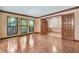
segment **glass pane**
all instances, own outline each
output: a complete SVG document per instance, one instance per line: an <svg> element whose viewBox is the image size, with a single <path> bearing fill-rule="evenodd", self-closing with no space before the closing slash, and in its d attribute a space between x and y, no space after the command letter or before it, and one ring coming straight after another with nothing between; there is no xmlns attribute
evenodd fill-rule
<svg viewBox="0 0 79 59"><path fill-rule="evenodd" d="M18 33L17 29L18 31L18 29L19 28L15 27L11 26L13 27L8 27L8 35L14 35Z"/></svg>
<svg viewBox="0 0 79 59"><path fill-rule="evenodd" d="M34 32L34 18L32 18L29 22L29 27L30 25L29 32Z"/></svg>
<svg viewBox="0 0 79 59"><path fill-rule="evenodd" d="M16 17L8 17L8 26L17 26L17 22L18 24L17 19Z"/></svg>
<svg viewBox="0 0 79 59"><path fill-rule="evenodd" d="M21 28L21 33L27 33L28 31L28 27L21 27L20 30Z"/></svg>
<svg viewBox="0 0 79 59"><path fill-rule="evenodd" d="M34 32L34 26L30 26L29 32Z"/></svg>
<svg viewBox="0 0 79 59"><path fill-rule="evenodd" d="M8 35L11 35L11 29L12 28L8 27L8 33L7 31Z"/></svg>
<svg viewBox="0 0 79 59"><path fill-rule="evenodd" d="M26 25L27 27L28 24L27 19L21 18L20 26L21 25Z"/></svg>
<svg viewBox="0 0 79 59"><path fill-rule="evenodd" d="M8 26L7 24L8 28L7 31L7 35L13 35L18 34L18 18L14 17L8 17Z"/></svg>
<svg viewBox="0 0 79 59"><path fill-rule="evenodd" d="M32 20L30 20L29 23L30 26L34 26L34 21Z"/></svg>
<svg viewBox="0 0 79 59"><path fill-rule="evenodd" d="M23 18L21 18L20 23L20 29L21 33L27 33L28 31L28 24L27 19Z"/></svg>

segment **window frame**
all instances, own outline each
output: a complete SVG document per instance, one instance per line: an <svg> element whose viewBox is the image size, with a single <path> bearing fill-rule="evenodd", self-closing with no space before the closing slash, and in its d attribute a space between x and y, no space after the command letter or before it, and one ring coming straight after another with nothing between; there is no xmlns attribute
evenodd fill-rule
<svg viewBox="0 0 79 59"><path fill-rule="evenodd" d="M35 20L34 19L36 18L31 18L29 21L29 32L31 33L33 33L34 32ZM33 21L34 25L33 26L30 26L30 21ZM32 27L33 27L33 31L31 32L30 29Z"/></svg>
<svg viewBox="0 0 79 59"><path fill-rule="evenodd" d="M7 16L7 36L17 35L18 33L18 17L12 16ZM17 25L15 26L9 26L8 24L9 18L12 18L10 17L15 17L15 18L17 21ZM17 28L15 35L14 33L10 33L9 35L8 29L10 28L11 30L11 27L15 27L15 30Z"/></svg>
<svg viewBox="0 0 79 59"><path fill-rule="evenodd" d="M27 18L20 18L20 32L21 34L25 34L28 33L28 20ZM22 20L26 20L27 24L27 25L22 25L21 22ZM27 32L23 32L22 33L21 28L24 27L27 29Z"/></svg>

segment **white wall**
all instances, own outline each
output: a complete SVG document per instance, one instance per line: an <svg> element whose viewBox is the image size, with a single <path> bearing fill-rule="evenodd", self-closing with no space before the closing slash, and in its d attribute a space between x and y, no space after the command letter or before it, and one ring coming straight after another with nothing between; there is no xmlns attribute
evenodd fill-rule
<svg viewBox="0 0 79 59"><path fill-rule="evenodd" d="M53 17L49 19L48 20L48 28L51 28L53 32L54 31L57 32L61 32L61 16L56 16L54 17Z"/></svg>
<svg viewBox="0 0 79 59"><path fill-rule="evenodd" d="M55 16L57 17L52 17L52 18L48 20L48 27L51 28L61 28L61 16Z"/></svg>
<svg viewBox="0 0 79 59"><path fill-rule="evenodd" d="M75 19L74 17L75 21L75 34L74 32L75 36L75 40L79 40L79 9L75 11L77 12L74 13Z"/></svg>
<svg viewBox="0 0 79 59"><path fill-rule="evenodd" d="M33 32L40 32L41 30L41 20L42 19L39 18L35 19L35 31Z"/></svg>

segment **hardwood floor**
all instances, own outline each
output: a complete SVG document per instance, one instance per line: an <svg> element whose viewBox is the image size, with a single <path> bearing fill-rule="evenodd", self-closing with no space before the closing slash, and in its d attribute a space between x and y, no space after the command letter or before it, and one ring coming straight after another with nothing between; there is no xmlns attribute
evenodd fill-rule
<svg viewBox="0 0 79 59"><path fill-rule="evenodd" d="M5 39L4 40L0 40L0 52L3 53L66 53L64 52L68 53L72 52L70 53L79 52L79 42L67 40L63 40L59 37L52 36L53 34L54 33L49 33L48 35L34 34L24 36L11 38Z"/></svg>

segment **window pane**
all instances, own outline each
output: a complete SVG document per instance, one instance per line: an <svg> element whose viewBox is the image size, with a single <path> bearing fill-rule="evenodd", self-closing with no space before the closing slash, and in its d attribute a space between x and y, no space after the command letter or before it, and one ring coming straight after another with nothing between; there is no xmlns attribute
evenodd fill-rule
<svg viewBox="0 0 79 59"><path fill-rule="evenodd" d="M34 26L34 21L30 20L29 23L30 26Z"/></svg>
<svg viewBox="0 0 79 59"><path fill-rule="evenodd" d="M23 18L21 18L20 23L20 32L23 34L28 32L28 24L27 19Z"/></svg>
<svg viewBox="0 0 79 59"><path fill-rule="evenodd" d="M32 32L34 32L34 26L30 26L30 27L29 31Z"/></svg>
<svg viewBox="0 0 79 59"><path fill-rule="evenodd" d="M8 35L14 35L18 33L17 29L18 31L18 28L14 26L13 28L12 26L10 27L9 25L8 30Z"/></svg>
<svg viewBox="0 0 79 59"><path fill-rule="evenodd" d="M15 17L8 17L8 26L17 26L17 18Z"/></svg>
<svg viewBox="0 0 79 59"><path fill-rule="evenodd" d="M7 33L9 36L12 35L18 34L18 18L14 17L8 17L8 23L7 27L8 25L7 32Z"/></svg>
<svg viewBox="0 0 79 59"><path fill-rule="evenodd" d="M28 24L27 19L21 18L20 26L21 25L26 25L27 27Z"/></svg>
<svg viewBox="0 0 79 59"><path fill-rule="evenodd" d="M34 32L34 18L31 18L29 22L29 27L30 25L29 32Z"/></svg>
<svg viewBox="0 0 79 59"><path fill-rule="evenodd" d="M27 33L28 31L28 27L21 27L20 30L21 28L21 33Z"/></svg>

